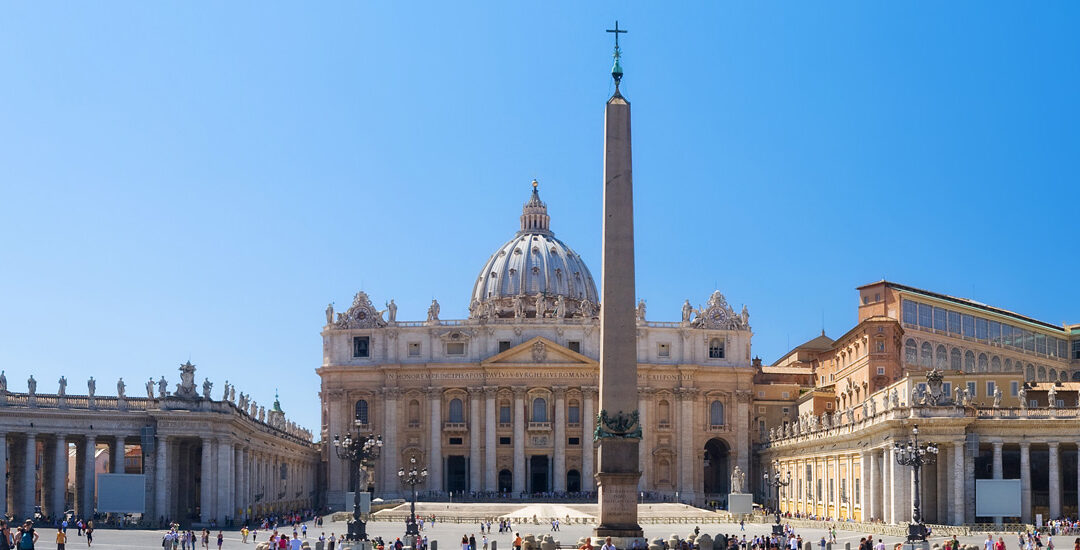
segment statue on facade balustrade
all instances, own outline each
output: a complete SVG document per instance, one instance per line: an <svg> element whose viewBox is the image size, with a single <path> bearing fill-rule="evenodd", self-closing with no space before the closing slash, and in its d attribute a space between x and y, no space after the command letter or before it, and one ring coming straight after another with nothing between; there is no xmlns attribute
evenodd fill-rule
<svg viewBox="0 0 1080 550"><path fill-rule="evenodd" d="M436 299L433 299L427 313L427 322L439 321L440 306Z"/></svg>
<svg viewBox="0 0 1080 550"><path fill-rule="evenodd" d="M1048 408L1057 408L1057 396L1056 383L1052 383L1048 392Z"/></svg>
<svg viewBox="0 0 1080 550"><path fill-rule="evenodd" d="M1002 400L1003 395L999 387L995 386L995 389L993 397L993 408L1000 408Z"/></svg>
<svg viewBox="0 0 1080 550"><path fill-rule="evenodd" d="M6 371L0 370L0 392L5 393L7 392L7 380L5 372Z"/></svg>
<svg viewBox="0 0 1080 550"><path fill-rule="evenodd" d="M871 417L876 416L877 411L876 408L877 408L876 403L876 398L872 397L869 400L869 405L870 413L869 413Z"/></svg>
<svg viewBox="0 0 1080 550"><path fill-rule="evenodd" d="M261 422L265 422L265 409L264 405L259 407L258 420Z"/></svg>
<svg viewBox="0 0 1080 550"><path fill-rule="evenodd" d="M224 401L228 399L230 384L228 380L226 380L224 384L223 391L222 401Z"/></svg>
<svg viewBox="0 0 1080 550"><path fill-rule="evenodd" d="M832 419L831 414L827 412L822 415L822 428L826 430L831 429Z"/></svg>
<svg viewBox="0 0 1080 550"><path fill-rule="evenodd" d="M636 317L638 322L644 322L646 317L646 303L644 299L639 299L636 309Z"/></svg>
<svg viewBox="0 0 1080 550"><path fill-rule="evenodd" d="M326 319L326 324L329 325L333 324L334 318L334 312L333 303L329 303L325 311Z"/></svg>
<svg viewBox="0 0 1080 550"><path fill-rule="evenodd" d="M125 399L126 397L125 393L126 389L126 386L124 382L122 377L120 377L117 383L117 395L119 399ZM151 389L152 391L152 386Z"/></svg>
<svg viewBox="0 0 1080 550"><path fill-rule="evenodd" d="M396 322L397 306L392 298L389 302L385 303L386 307L387 317L387 321L391 323Z"/></svg>
<svg viewBox="0 0 1080 550"><path fill-rule="evenodd" d="M547 308L546 299L542 293L538 293L534 300L534 305L536 312L535 317L539 319L543 318Z"/></svg>
<svg viewBox="0 0 1080 550"><path fill-rule="evenodd" d="M211 392L213 384L206 376L202 385L202 389L203 399L207 400L211 400Z"/></svg>
<svg viewBox="0 0 1080 550"><path fill-rule="evenodd" d="M1018 393L1019 404L1022 409L1026 409L1028 406L1028 402L1026 398L1026 384L1021 384Z"/></svg>
<svg viewBox="0 0 1080 550"><path fill-rule="evenodd" d="M694 310L688 298L684 303L681 310L681 319L683 323L688 323Z"/></svg>
<svg viewBox="0 0 1080 550"><path fill-rule="evenodd" d="M235 390L235 386L230 386L229 393L229 402L235 402L236 393Z"/></svg>
<svg viewBox="0 0 1080 550"><path fill-rule="evenodd" d="M31 374L28 380L28 395L35 395L37 387L37 382Z"/></svg>
<svg viewBox="0 0 1080 550"><path fill-rule="evenodd" d="M88 397L93 398L96 392L96 382L91 375L87 382L88 386Z"/></svg>
<svg viewBox="0 0 1080 550"><path fill-rule="evenodd" d="M864 400L862 404L862 417L864 420L868 418L869 418L869 401L871 400Z"/></svg>
<svg viewBox="0 0 1080 550"><path fill-rule="evenodd" d="M854 407L849 407L847 410L847 420L848 424L854 424L855 420L854 411Z"/></svg>
<svg viewBox="0 0 1080 550"><path fill-rule="evenodd" d="M159 399L164 399L167 395L167 381L163 375L158 382Z"/></svg>
<svg viewBox="0 0 1080 550"><path fill-rule="evenodd" d="M67 381L65 376L61 376L58 382L59 386L57 395L61 397L66 396L66 391Z"/></svg>
<svg viewBox="0 0 1080 550"><path fill-rule="evenodd" d="M148 399L154 399L154 382L152 376L146 384L146 391Z"/></svg>
<svg viewBox="0 0 1080 550"><path fill-rule="evenodd" d="M964 397L964 389L959 386L954 390L954 396L955 394L954 400L957 406L963 406L965 398Z"/></svg>
<svg viewBox="0 0 1080 550"><path fill-rule="evenodd" d="M898 392L896 388L891 391L890 398L891 403L891 408L896 408L900 406L899 400L899 396Z"/></svg>
<svg viewBox="0 0 1080 550"><path fill-rule="evenodd" d="M567 314L565 296L562 294L558 294L556 301L556 307L555 311L553 315L556 318L563 318L567 317Z"/></svg>

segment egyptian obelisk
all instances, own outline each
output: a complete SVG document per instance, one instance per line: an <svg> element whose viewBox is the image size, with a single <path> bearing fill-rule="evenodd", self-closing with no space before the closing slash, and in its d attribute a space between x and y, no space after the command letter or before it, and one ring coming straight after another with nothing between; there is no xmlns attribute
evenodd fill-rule
<svg viewBox="0 0 1080 550"><path fill-rule="evenodd" d="M619 86L622 76L618 38L621 32L616 21L616 42L612 75L615 81L615 92L607 102L605 111L603 215L600 333L600 407L595 438L598 442L598 473L599 524L593 534L601 540L610 536L618 549L630 548L632 539L643 537L643 532L637 521L637 485L641 474L638 457L641 428L638 422L637 359L635 302L635 281L630 111L630 104L620 93Z"/></svg>

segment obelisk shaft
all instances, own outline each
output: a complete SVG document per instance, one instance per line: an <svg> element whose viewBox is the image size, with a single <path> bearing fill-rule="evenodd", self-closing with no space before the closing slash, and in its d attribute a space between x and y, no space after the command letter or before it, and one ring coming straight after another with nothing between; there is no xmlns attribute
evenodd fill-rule
<svg viewBox="0 0 1080 550"><path fill-rule="evenodd" d="M605 117L605 151L602 256L602 290L600 320L600 409L610 418L629 418L636 413L638 405L633 212L630 115L630 104L616 89L616 93L607 103ZM637 486L640 475L638 459L639 440L635 437L622 437L607 435L599 439L599 467L597 472L600 523L596 530L597 537L642 537L642 531L637 522Z"/></svg>

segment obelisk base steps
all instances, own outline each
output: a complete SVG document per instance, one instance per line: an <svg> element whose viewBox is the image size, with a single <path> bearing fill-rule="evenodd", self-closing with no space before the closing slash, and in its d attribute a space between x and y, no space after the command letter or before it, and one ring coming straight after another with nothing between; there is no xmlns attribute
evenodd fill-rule
<svg viewBox="0 0 1080 550"><path fill-rule="evenodd" d="M605 537L612 537L614 542L616 538L632 541L643 537L643 530L637 522L637 486L641 472L625 473L600 473L596 474L598 486L598 500L601 517L599 519L600 523L594 531L594 538L599 538L601 546ZM630 545L625 545L615 542L616 548L630 548Z"/></svg>

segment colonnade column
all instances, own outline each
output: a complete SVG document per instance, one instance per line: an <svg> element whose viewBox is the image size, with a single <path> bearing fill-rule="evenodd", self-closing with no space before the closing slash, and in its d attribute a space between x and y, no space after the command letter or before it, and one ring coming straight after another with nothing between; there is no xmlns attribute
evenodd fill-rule
<svg viewBox="0 0 1080 550"><path fill-rule="evenodd" d="M496 428L497 428L496 403L497 387L489 386L483 388L485 399L485 447L484 451L485 457L484 463L485 475L484 490L494 492L498 490L497 479Z"/></svg>
<svg viewBox="0 0 1080 550"><path fill-rule="evenodd" d="M961 440L954 443L952 451L953 457L953 466L952 470L953 486L952 501L950 504L954 512L953 525L963 525L966 521L965 479L967 476L965 470L965 441Z"/></svg>
<svg viewBox="0 0 1080 550"><path fill-rule="evenodd" d="M199 505L200 509L200 517L202 522L207 523L214 518L213 505L215 486L213 482L213 444L214 440L209 438L202 438L201 457L201 476Z"/></svg>
<svg viewBox="0 0 1080 550"><path fill-rule="evenodd" d="M246 516L244 512L246 509L245 502L244 487L247 480L244 472L243 449L240 445L234 447L232 469L235 480L232 492L233 510L236 518L242 519Z"/></svg>
<svg viewBox="0 0 1080 550"><path fill-rule="evenodd" d="M524 401L525 387L513 387L514 403L513 420L514 424L513 437L514 454L513 459L513 491L516 496L525 490L525 458L524 454L525 432L525 408Z"/></svg>
<svg viewBox="0 0 1080 550"><path fill-rule="evenodd" d="M1030 444L1027 442L1020 442L1020 465L1021 487L1021 521L1024 523L1031 523L1032 519L1031 508L1031 489L1030 462Z"/></svg>
<svg viewBox="0 0 1080 550"><path fill-rule="evenodd" d="M1061 517L1061 492L1060 475L1059 450L1059 443L1055 441L1048 442L1049 450L1049 479L1048 483L1049 491L1049 519L1056 519Z"/></svg>
<svg viewBox="0 0 1080 550"><path fill-rule="evenodd" d="M596 488L596 482L594 476L594 424L597 416L594 410L594 399L597 391L597 387L582 387L583 397L582 424L583 428L582 441L582 492L593 492Z"/></svg>
<svg viewBox="0 0 1080 550"><path fill-rule="evenodd" d="M877 513L874 497L876 487L875 472L876 450L863 451L861 472L862 476L862 486L863 494L861 498L862 506L862 521L867 522L874 518Z"/></svg>
<svg viewBox="0 0 1080 550"><path fill-rule="evenodd" d="M470 401L469 412L470 412L469 435L470 452L469 461L469 491L482 491L481 481L482 457L480 451L480 443L482 435L480 417L482 388L478 387L468 387Z"/></svg>
<svg viewBox="0 0 1080 550"><path fill-rule="evenodd" d="M565 402L566 387L561 386L552 387L555 398L554 433L553 488L556 493L566 491L566 472L565 449L567 440L565 430L566 421Z"/></svg>
<svg viewBox="0 0 1080 550"><path fill-rule="evenodd" d="M86 450L84 454L83 498L85 509L79 512L82 517L92 517L96 509L95 497L96 493L96 437L89 434L86 438Z"/></svg>
<svg viewBox="0 0 1080 550"><path fill-rule="evenodd" d="M53 481L53 485L54 489L53 494L54 501L50 504L51 509L49 514L55 517L61 517L66 511L66 498L68 467L68 448L65 434L56 434L56 446L54 462ZM1 504L6 501L0 501Z"/></svg>
<svg viewBox="0 0 1080 550"><path fill-rule="evenodd" d="M886 445L882 449L882 509L882 521L888 523L893 523L893 495L894 489L892 484L893 470L895 466L892 461L893 457L891 446Z"/></svg>
<svg viewBox="0 0 1080 550"><path fill-rule="evenodd" d="M381 460L384 464L384 477L383 486L379 487L381 493L395 495L402 489L400 480L397 479L398 461L400 450L397 440L397 433L400 428L397 418L398 408L398 398L400 394L400 390L396 388L387 388L384 392L384 425L385 449Z"/></svg>
<svg viewBox="0 0 1080 550"><path fill-rule="evenodd" d="M429 461L428 469L429 473L429 482L428 489L432 491L441 492L443 488L442 464L443 460L441 447L442 439L442 425L441 416L442 392L440 388L434 387L429 387L428 392L430 412L430 428Z"/></svg>
<svg viewBox="0 0 1080 550"><path fill-rule="evenodd" d="M216 498L215 516L220 520L234 516L232 504L232 485L235 481L232 475L232 467L233 449L232 442L227 438L222 438L217 443L217 475L215 476ZM289 472L288 477L290 485L292 482L292 472ZM286 500L292 498L293 494L286 494Z"/></svg>
<svg viewBox="0 0 1080 550"><path fill-rule="evenodd" d="M125 439L123 435L117 435L111 449L110 462L110 469L112 473L117 473L121 474L125 471L124 467L125 457Z"/></svg>
<svg viewBox="0 0 1080 550"><path fill-rule="evenodd" d="M168 436L163 435L159 435L157 439L155 454L155 506L154 513L160 518L168 519L170 514L167 508L167 488L168 486L166 472L169 466L167 462Z"/></svg>
<svg viewBox="0 0 1080 550"><path fill-rule="evenodd" d="M21 503L22 515L28 518L33 517L36 495L36 434L29 431L26 435L26 442L25 457L23 467L23 502Z"/></svg>
<svg viewBox="0 0 1080 550"><path fill-rule="evenodd" d="M643 436L639 444L639 469L641 473L639 480L638 491L644 491L648 490L649 478L648 458L649 454L649 446L645 443L647 441L644 428L647 422L647 407L651 390L648 388L639 388L638 393L639 397L638 402L639 424L642 428Z"/></svg>
<svg viewBox="0 0 1080 550"><path fill-rule="evenodd" d="M936 468L937 470L937 485L936 489L938 494L936 510L936 522L942 524L948 524L951 520L949 513L950 499L950 489L951 485L949 476L948 445L939 445Z"/></svg>
<svg viewBox="0 0 1080 550"><path fill-rule="evenodd" d="M7 472L7 462L8 448L7 444L6 433L0 432L0 472ZM10 511L7 507L7 497L8 495L6 475L5 474L4 479L0 479L0 515L6 516ZM67 463L65 458L65 464Z"/></svg>
<svg viewBox="0 0 1080 550"><path fill-rule="evenodd" d="M1002 461L1003 445L1003 441L992 441L993 450L992 475L994 480L999 480L1003 478L1003 466ZM996 525L1002 525L1003 519L1001 516L996 516L992 518Z"/></svg>

